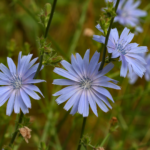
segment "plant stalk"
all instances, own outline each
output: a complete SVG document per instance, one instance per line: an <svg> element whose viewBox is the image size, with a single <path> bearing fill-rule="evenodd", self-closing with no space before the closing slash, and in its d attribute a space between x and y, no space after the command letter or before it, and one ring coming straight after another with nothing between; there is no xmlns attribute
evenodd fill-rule
<svg viewBox="0 0 150 150"><path fill-rule="evenodd" d="M101 64L99 70L100 72L103 68L105 63L105 58L107 49L107 45L110 33L114 20L114 18L113 16L110 22L110 23L106 37L104 47L103 55ZM120 0L117 0L115 7L115 11L116 13Z"/></svg>

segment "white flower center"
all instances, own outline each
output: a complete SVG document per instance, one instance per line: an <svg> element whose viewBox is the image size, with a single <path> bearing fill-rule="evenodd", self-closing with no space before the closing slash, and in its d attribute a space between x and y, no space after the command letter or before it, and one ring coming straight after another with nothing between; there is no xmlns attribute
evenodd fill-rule
<svg viewBox="0 0 150 150"><path fill-rule="evenodd" d="M12 80L11 81L11 85L12 85L14 89L18 89L21 88L22 84L22 80L18 75L14 75Z"/></svg>
<svg viewBox="0 0 150 150"><path fill-rule="evenodd" d="M89 78L85 78L81 80L80 85L82 89L90 89L91 88L91 84L92 82Z"/></svg>
<svg viewBox="0 0 150 150"><path fill-rule="evenodd" d="M126 54L125 50L122 44L118 44L118 46L116 43L117 49L117 51L123 54L124 56Z"/></svg>

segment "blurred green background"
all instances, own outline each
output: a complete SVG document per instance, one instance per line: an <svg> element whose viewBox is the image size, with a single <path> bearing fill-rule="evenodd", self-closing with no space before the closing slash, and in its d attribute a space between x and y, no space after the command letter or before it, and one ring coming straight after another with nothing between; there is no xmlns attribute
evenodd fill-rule
<svg viewBox="0 0 150 150"><path fill-rule="evenodd" d="M139 79L134 85L130 85L127 78L122 78L119 73L121 62L114 62L115 66L107 75L112 78L119 80L119 85L122 87L120 91L108 89L114 98L115 103L110 103L114 108L107 113L102 112L98 107L98 117L95 116L91 110L87 119L85 131L85 135L91 137L91 145L99 145L109 132L110 124L111 117L117 117L119 128L110 135L104 146L105 150L150 150L150 108L149 110L150 104L150 84L146 83L145 79ZM32 108L27 116L30 118L30 124L27 126L32 129L32 137L27 145L21 136L16 139L14 149L25 150L35 150L40 149L40 142L44 142L47 146L49 144L52 150L73 150L77 149L83 117L78 114L71 116L63 109L64 104L58 106L55 101L56 98L51 95L62 87L51 85L54 78L61 78L53 73L54 66L45 66L38 77L46 80L48 82L39 84L40 89L44 94L46 96L39 101L32 100ZM103 48L101 44L93 41L91 37L85 35L85 29L89 28L97 35L101 33L95 28L101 14L101 8L106 6L104 0L58 0L47 40L55 51L65 59L70 60L71 53L79 52L83 56L86 50L91 48L91 57L95 51ZM44 34L40 23L39 22L39 15L47 2L52 4L53 0L0 0L0 61L6 65L7 56L12 57L16 64L19 51L23 51L23 54L34 53L33 57L39 57L39 50L38 37L40 37ZM6 103L5 106L0 107L0 149L9 142L14 129L16 114L13 113L10 117L6 115ZM135 42L142 46L146 46L150 47L150 36L149 32L150 26L150 2L147 0L142 0L140 8L147 11L148 13L147 17L142 20L143 33L136 34L132 42ZM118 28L120 33L124 27L115 22L113 26Z"/></svg>

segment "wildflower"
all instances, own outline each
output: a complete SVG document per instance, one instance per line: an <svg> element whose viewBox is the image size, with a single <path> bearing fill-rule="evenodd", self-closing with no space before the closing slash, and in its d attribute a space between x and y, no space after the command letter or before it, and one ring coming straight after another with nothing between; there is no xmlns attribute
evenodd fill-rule
<svg viewBox="0 0 150 150"><path fill-rule="evenodd" d="M139 0L135 2L133 1L135 0L131 0L125 1L127 0L122 0L120 1L116 14L117 12L117 15L114 20L115 22L119 22L121 24L125 26L128 26L135 27L135 28L137 32L141 32L143 31L141 27L139 26L140 24L140 17L143 17L147 15L147 12L139 9L137 7L140 5L141 1ZM107 1L114 2L114 6L115 5L117 0L105 0Z"/></svg>
<svg viewBox="0 0 150 150"><path fill-rule="evenodd" d="M71 60L71 64L64 60L60 62L66 70L59 68L55 67L54 72L68 79L55 79L52 84L61 85L68 85L68 87L66 87L54 94L54 96L59 96L56 100L57 103L60 104L66 101L67 101L66 106L65 104L64 109L68 111L73 105L73 107L70 114L74 115L77 111L85 117L89 116L89 105L96 116L98 116L97 111L96 102L100 108L105 112L109 111L106 105L110 108L112 108L108 101L106 97L107 97L112 101L114 102L112 97L110 93L104 88L102 87L107 87L115 89L119 89L121 88L113 83L117 83L117 81L109 78L105 76L104 75L112 69L114 65L111 63L106 66L103 70L99 72L98 70L100 66L100 63L98 63L100 54L101 53L95 52L89 63L89 58L90 50L87 50L85 54L83 60L81 57L77 52L76 55L76 59L72 54ZM108 82L111 81L113 82Z"/></svg>
<svg viewBox="0 0 150 150"><path fill-rule="evenodd" d="M19 128L20 133L23 137L25 139L26 143L28 143L28 139L32 138L31 137L31 134L30 133L32 130L25 126L23 128Z"/></svg>
<svg viewBox="0 0 150 150"><path fill-rule="evenodd" d="M126 77L128 69L129 69L130 73L132 71L136 73L138 76L142 78L143 75L146 70L145 66L146 62L145 61L141 55L148 51L146 46L140 46L139 48L137 43L130 43L134 36L134 34L133 33L129 33L130 30L126 28L125 28L120 36L120 39L119 37L117 29L116 28L111 30L107 46L108 52L108 53L112 53L112 58L115 58L120 57L120 61L122 61L122 67L121 65L120 75L124 77ZM105 41L105 37L103 36L94 35L93 38L95 40L101 43L104 43Z"/></svg>
<svg viewBox="0 0 150 150"><path fill-rule="evenodd" d="M38 63L33 66L33 65L36 61L39 58L35 58L31 61L32 54L25 56L24 56L21 58L22 53L20 51L18 58L18 65L16 69L16 66L11 58L7 57L7 61L9 69L4 65L1 62L0 66L0 70L3 72L0 72L0 85L6 85L2 87L0 87L0 95L1 97L0 102L0 106L2 106L9 98L7 105L6 114L10 116L14 108L14 112L16 113L20 113L20 108L24 114L29 113L28 108L31 108L31 104L29 96L30 96L34 99L38 100L40 99L39 95L34 92L39 92L43 97L43 95L37 86L33 85L35 83L39 83L44 81L45 80L33 79L33 78L37 70L39 63Z"/></svg>
<svg viewBox="0 0 150 150"><path fill-rule="evenodd" d="M83 36L92 37L94 35L94 31L92 29L88 28L86 28L83 33L85 35Z"/></svg>
<svg viewBox="0 0 150 150"><path fill-rule="evenodd" d="M143 57L146 61L146 70L145 75L144 73L145 79L146 81L150 81L150 54L146 55L148 56L143 56ZM133 84L137 81L138 77L132 70L130 71L129 71L128 75L130 85L131 84Z"/></svg>

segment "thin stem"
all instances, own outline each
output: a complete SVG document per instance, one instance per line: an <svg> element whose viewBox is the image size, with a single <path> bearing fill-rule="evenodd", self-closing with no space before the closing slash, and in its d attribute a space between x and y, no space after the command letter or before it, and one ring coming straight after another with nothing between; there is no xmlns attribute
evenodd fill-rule
<svg viewBox="0 0 150 150"><path fill-rule="evenodd" d="M81 132L80 138L77 150L80 150L81 146L81 143L80 143L83 136L84 131L85 127L86 121L87 118L85 117L84 116L83 121Z"/></svg>
<svg viewBox="0 0 150 150"><path fill-rule="evenodd" d="M24 115L21 111L21 114L20 114L18 122L16 124L15 131L9 144L10 148L11 147L15 140L17 136L18 132L19 124L21 124L24 116Z"/></svg>
<svg viewBox="0 0 150 150"><path fill-rule="evenodd" d="M52 9L48 23L48 24L45 31L44 37L46 40L48 33L51 23L53 16L55 8L57 1L58 0L54 0L52 7ZM42 66L43 56L43 54L41 54L40 58L40 62L37 70L35 74L34 79L37 78L38 75Z"/></svg>
<svg viewBox="0 0 150 150"><path fill-rule="evenodd" d="M100 146L103 147L103 146L108 139L110 135L109 131L106 136L102 142L101 142Z"/></svg>
<svg viewBox="0 0 150 150"><path fill-rule="evenodd" d="M113 23L114 19L114 18L113 16L110 22L109 28L106 36L105 42L103 55L101 64L99 70L100 72L103 68L105 63L105 59L107 47L107 45L110 33ZM115 6L115 12L117 10L120 0L117 0L117 2Z"/></svg>

